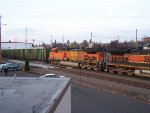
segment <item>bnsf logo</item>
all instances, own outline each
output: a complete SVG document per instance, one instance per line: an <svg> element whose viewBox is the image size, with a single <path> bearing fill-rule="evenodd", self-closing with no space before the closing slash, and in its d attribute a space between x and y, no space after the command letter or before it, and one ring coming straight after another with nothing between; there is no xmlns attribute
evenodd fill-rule
<svg viewBox="0 0 150 113"><path fill-rule="evenodd" d="M150 62L150 56L145 56L145 62Z"/></svg>

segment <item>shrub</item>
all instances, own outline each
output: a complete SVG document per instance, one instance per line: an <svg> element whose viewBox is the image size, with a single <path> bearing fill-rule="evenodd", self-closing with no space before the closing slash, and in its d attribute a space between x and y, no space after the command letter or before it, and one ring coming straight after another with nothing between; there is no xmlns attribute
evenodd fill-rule
<svg viewBox="0 0 150 113"><path fill-rule="evenodd" d="M29 61L27 58L25 61L24 71L29 71L30 70Z"/></svg>

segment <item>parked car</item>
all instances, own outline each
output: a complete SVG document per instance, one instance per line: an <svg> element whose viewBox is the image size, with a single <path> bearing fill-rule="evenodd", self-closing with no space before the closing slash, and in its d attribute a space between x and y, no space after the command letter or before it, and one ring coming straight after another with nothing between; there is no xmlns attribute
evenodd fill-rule
<svg viewBox="0 0 150 113"><path fill-rule="evenodd" d="M4 69L7 64L8 63L0 63L0 70L1 72L5 70Z"/></svg>
<svg viewBox="0 0 150 113"><path fill-rule="evenodd" d="M19 64L15 63L8 63L6 64L4 69L6 69L7 67L8 71L15 71L20 70L20 68Z"/></svg>
<svg viewBox="0 0 150 113"><path fill-rule="evenodd" d="M65 76L52 74L46 74L42 76L39 77L42 78L65 78Z"/></svg>

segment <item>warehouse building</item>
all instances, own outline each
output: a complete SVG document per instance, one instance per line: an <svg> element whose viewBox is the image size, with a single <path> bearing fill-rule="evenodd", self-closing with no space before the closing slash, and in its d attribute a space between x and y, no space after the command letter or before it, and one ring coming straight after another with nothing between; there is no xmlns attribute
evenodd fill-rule
<svg viewBox="0 0 150 113"><path fill-rule="evenodd" d="M32 78L24 77L0 77L0 113L71 113L71 91L70 78L42 78L30 77Z"/></svg>
<svg viewBox="0 0 150 113"><path fill-rule="evenodd" d="M11 49L32 49L33 48L33 44L31 43L17 42L1 42L1 46L2 50Z"/></svg>

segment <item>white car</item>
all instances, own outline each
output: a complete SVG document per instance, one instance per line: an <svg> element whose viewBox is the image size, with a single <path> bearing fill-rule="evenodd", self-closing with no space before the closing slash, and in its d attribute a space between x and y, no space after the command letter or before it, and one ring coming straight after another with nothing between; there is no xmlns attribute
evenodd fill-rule
<svg viewBox="0 0 150 113"><path fill-rule="evenodd" d="M39 77L42 78L65 78L65 76L52 74L46 74L42 76Z"/></svg>

